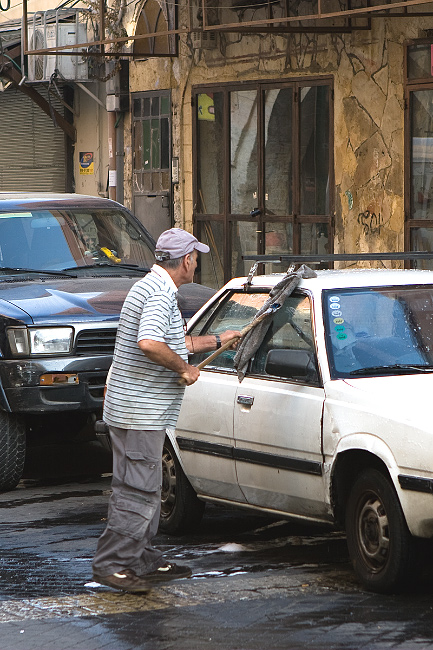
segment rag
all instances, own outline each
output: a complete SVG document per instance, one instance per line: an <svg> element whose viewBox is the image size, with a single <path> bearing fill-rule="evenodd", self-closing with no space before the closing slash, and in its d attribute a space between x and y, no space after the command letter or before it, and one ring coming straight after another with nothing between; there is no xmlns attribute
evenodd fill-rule
<svg viewBox="0 0 433 650"><path fill-rule="evenodd" d="M289 270L280 282L273 287L269 294L269 297L256 315L252 322L252 326L239 345L234 360L234 366L237 371L239 381L242 381L246 373L249 361L261 345L275 313L284 303L287 297L292 293L302 279L318 277L314 270L305 265L301 265L297 271ZM261 320L255 326L254 323L259 319Z"/></svg>

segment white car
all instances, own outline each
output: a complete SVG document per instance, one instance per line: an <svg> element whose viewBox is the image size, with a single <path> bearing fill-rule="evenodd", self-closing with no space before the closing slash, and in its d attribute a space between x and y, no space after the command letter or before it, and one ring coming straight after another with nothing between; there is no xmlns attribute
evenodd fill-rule
<svg viewBox="0 0 433 650"><path fill-rule="evenodd" d="M204 502L208 501L312 521L345 525L351 559L361 583L370 590L387 593L403 586L412 569L414 538L432 538L433 530L433 272L413 270L317 271L317 278L303 279L278 311L242 382L233 366L234 351L225 351L203 370L197 383L187 388L176 432L170 433L165 449L161 528L167 532L181 532L198 523L202 515ZM249 285L244 277L232 280L189 321L189 332L193 334L215 334L227 329L242 329L256 314L282 275L256 276ZM207 355L194 355L192 363L197 364Z"/></svg>

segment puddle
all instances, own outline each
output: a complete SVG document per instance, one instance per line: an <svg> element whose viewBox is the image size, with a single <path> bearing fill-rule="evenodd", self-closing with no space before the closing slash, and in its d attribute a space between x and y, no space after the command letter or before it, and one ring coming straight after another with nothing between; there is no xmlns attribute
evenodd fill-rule
<svg viewBox="0 0 433 650"><path fill-rule="evenodd" d="M48 596L55 597L82 593L84 580L91 576L91 561L88 557L64 558L47 557L39 554L34 554L30 552L22 553L15 551L2 550L0 561L0 600L19 599L24 597L33 598Z"/></svg>
<svg viewBox="0 0 433 650"><path fill-rule="evenodd" d="M96 496L108 495L110 490L102 489L98 490L61 492L56 494L50 494L44 495L38 494L33 497L27 498L13 498L8 501L0 501L0 508L7 508L38 504L49 503L65 500L69 498L86 498Z"/></svg>
<svg viewBox="0 0 433 650"><path fill-rule="evenodd" d="M348 562L348 554L345 535L341 533L334 533L325 537L311 536L300 537L296 536L280 537L265 541L259 540L246 543L230 542L223 544L202 544L191 546L179 546L168 548L166 552L174 559L188 561L201 560L206 562L207 557L214 564L218 561L209 557L220 554L221 556L254 555L257 562L266 564L266 558L272 557L272 565L283 567L288 566L297 566L309 564L328 564L332 563L339 564Z"/></svg>
<svg viewBox="0 0 433 650"><path fill-rule="evenodd" d="M214 578L227 577L236 575L258 573L268 572L278 570L283 570L289 567L290 565L283 566L285 565L277 564L279 565L253 565L237 566L221 570L211 570L204 572L194 572L190 579L191 580L198 580L208 578Z"/></svg>

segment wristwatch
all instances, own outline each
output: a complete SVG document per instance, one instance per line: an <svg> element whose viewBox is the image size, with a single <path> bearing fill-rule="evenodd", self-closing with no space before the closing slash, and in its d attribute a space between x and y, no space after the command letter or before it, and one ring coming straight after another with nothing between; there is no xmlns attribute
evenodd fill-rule
<svg viewBox="0 0 433 650"><path fill-rule="evenodd" d="M216 350L220 349L222 345L221 339L219 335L217 334L215 335L216 343Z"/></svg>

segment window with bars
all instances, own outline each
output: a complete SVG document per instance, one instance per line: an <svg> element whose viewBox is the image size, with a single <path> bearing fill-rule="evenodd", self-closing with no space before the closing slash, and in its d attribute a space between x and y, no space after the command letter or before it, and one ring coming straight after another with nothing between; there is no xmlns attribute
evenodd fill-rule
<svg viewBox="0 0 433 650"><path fill-rule="evenodd" d="M133 137L134 147L133 170L134 193L168 192L170 188L170 95L168 91L159 93L142 93L134 95L133 102Z"/></svg>
<svg viewBox="0 0 433 650"><path fill-rule="evenodd" d="M406 60L406 106L408 110L405 135L405 176L406 180L405 203L405 248L410 251L429 252L433 251L433 41L424 41L408 44ZM414 260L413 265L419 268L433 268L433 262L429 260Z"/></svg>
<svg viewBox="0 0 433 650"><path fill-rule="evenodd" d="M211 255L203 256L201 281L218 287L230 277L248 274L251 262L242 260L245 255L295 253L303 254L332 252L331 216L333 212L332 177L333 171L332 150L332 78L289 82L247 83L240 85L196 87L193 98L195 121L195 200L194 220L197 232L211 247ZM280 271L277 264L266 264L264 271Z"/></svg>
<svg viewBox="0 0 433 650"><path fill-rule="evenodd" d="M144 0L137 23L135 35L150 35L145 38L135 40L133 48L134 55L139 56L139 55L156 57L159 56L177 56L177 35L166 33L177 28L177 4L176 0Z"/></svg>

